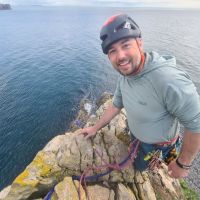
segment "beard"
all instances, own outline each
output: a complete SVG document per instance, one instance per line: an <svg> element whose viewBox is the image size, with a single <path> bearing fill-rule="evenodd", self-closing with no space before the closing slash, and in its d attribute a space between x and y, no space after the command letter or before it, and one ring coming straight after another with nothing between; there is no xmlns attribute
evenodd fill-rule
<svg viewBox="0 0 200 200"><path fill-rule="evenodd" d="M116 67L115 68L121 75L126 76L134 75L134 70L139 66L140 62L139 58L135 63L133 60L133 58L129 59L123 59L118 62ZM121 64L123 63L127 63L126 66L122 66Z"/></svg>

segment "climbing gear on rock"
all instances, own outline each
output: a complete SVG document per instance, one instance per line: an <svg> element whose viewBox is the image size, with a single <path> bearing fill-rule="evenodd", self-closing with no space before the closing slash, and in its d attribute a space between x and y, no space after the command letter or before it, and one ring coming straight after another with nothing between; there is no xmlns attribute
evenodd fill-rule
<svg viewBox="0 0 200 200"><path fill-rule="evenodd" d="M157 143L153 146L155 146L154 150L149 152L144 156L144 161L148 161L148 168L149 170L153 170L156 168L160 168L161 164L164 163L167 165L172 161L177 158L180 150L181 140L180 136L178 136L167 142Z"/></svg>
<svg viewBox="0 0 200 200"><path fill-rule="evenodd" d="M128 155L122 162L118 163L108 163L104 160L102 159L102 160L104 163L104 165L96 166L90 166L85 169L81 176L72 176L72 179L75 180L79 180L79 199L81 200L80 184L84 184L86 192L87 195L88 193L86 185L86 182L89 182L98 181L99 178L106 175L110 173L114 170L121 170L128 166L129 164L133 163L137 155L138 148L140 143L136 138L130 145L129 149L129 153ZM92 170L96 171L100 171L103 169L108 169L108 170L102 173L97 174L89 176L88 177L88 173L92 171ZM94 149L98 156L102 157L100 153L94 147ZM89 199L89 194L88 197Z"/></svg>
<svg viewBox="0 0 200 200"><path fill-rule="evenodd" d="M161 165L163 161L163 157L162 152L161 150L156 150L158 151L153 152L150 158L149 159L148 169L150 170L154 170L156 168L160 168Z"/></svg>

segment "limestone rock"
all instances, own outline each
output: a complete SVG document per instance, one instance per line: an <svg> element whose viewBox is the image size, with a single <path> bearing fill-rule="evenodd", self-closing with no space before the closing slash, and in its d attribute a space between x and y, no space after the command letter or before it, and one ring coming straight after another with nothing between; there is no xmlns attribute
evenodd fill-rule
<svg viewBox="0 0 200 200"><path fill-rule="evenodd" d="M102 105L107 101L111 99L112 99L113 96L114 95L108 92L104 92L101 96L97 102L98 103L96 103L98 108Z"/></svg>
<svg viewBox="0 0 200 200"><path fill-rule="evenodd" d="M11 186L9 186L5 188L0 192L0 200L5 199L5 198L8 194L10 190Z"/></svg>
<svg viewBox="0 0 200 200"><path fill-rule="evenodd" d="M169 177L167 171L167 166L163 165L162 168L163 169L160 169L156 172L151 172L150 171L149 176L151 183L151 184L155 192L157 197L170 200L183 200L184 198L183 193L178 180Z"/></svg>
<svg viewBox="0 0 200 200"><path fill-rule="evenodd" d="M109 124L100 130L96 136L87 140L79 134L79 130L68 132L63 135L57 136L53 139L38 153L34 159L21 174L17 176L13 183L7 188L0 193L0 200L19 200L44 198L53 187L55 186L52 196L52 200L56 200L69 199L78 200L78 189L80 189L82 198L86 200L86 194L90 196L92 200L99 199L112 200L116 199L121 200L140 200L171 199L183 199L183 197L179 182L172 179L168 176L165 168L155 172L145 172L141 173L134 170L131 162L125 168L119 169L119 164L129 155L128 146L130 139L129 132L127 129L126 114L123 108L119 115L114 118ZM86 127L96 122L107 107L113 102L110 98L106 101L102 100L104 104L100 106L95 115L91 117L88 114L80 115L78 119L84 122ZM72 176L75 175L80 177L83 172L87 176L99 176L98 181L94 179L88 185L87 190L80 185L78 181L72 180ZM116 169L110 172L111 167L110 163ZM99 175L105 174L103 177ZM87 118L82 119L83 116Z"/></svg>
<svg viewBox="0 0 200 200"><path fill-rule="evenodd" d="M80 199L85 200L87 200L86 196L86 192L83 188L79 181L77 181L75 180L74 182L77 192L80 196L79 195Z"/></svg>
<svg viewBox="0 0 200 200"><path fill-rule="evenodd" d="M68 132L69 138L72 136L70 140L67 140L63 146L60 149L57 155L57 158L59 165L60 166L71 171L79 171L79 173L85 169L87 165L92 165L93 159L93 150L92 145L90 140L88 140L84 139L82 135L74 134L73 135L69 133ZM69 174L67 175L71 175L73 174Z"/></svg>
<svg viewBox="0 0 200 200"><path fill-rule="evenodd" d="M66 140L68 140L68 137L65 135L59 135L55 137L49 142L48 143L44 148L43 151L48 152L52 152L56 154L57 154L58 150L63 146Z"/></svg>
<svg viewBox="0 0 200 200"><path fill-rule="evenodd" d="M141 200L156 200L156 196L154 190L152 186L149 178L147 172L142 172L136 171L135 176L135 181L134 181L138 190L138 193L137 194Z"/></svg>
<svg viewBox="0 0 200 200"><path fill-rule="evenodd" d="M136 198L134 194L129 187L127 187L122 184L118 184L117 189L117 200L136 200Z"/></svg>
<svg viewBox="0 0 200 200"><path fill-rule="evenodd" d="M55 186L53 196L52 194L52 199L57 200L72 200L77 199L79 198L78 193L77 187L73 181L71 177L66 177L64 180ZM83 189L81 190L82 194L82 199L86 199L84 190Z"/></svg>
<svg viewBox="0 0 200 200"><path fill-rule="evenodd" d="M99 184L92 186L88 186L87 190L91 200L114 200L113 191L114 190L98 185Z"/></svg>

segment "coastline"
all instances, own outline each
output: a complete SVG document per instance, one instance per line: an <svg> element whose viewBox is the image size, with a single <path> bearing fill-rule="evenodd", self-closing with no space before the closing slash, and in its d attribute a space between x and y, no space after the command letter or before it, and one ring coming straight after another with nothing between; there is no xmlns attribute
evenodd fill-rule
<svg viewBox="0 0 200 200"><path fill-rule="evenodd" d="M1 4L0 2L0 10L11 10L11 5L9 4Z"/></svg>
<svg viewBox="0 0 200 200"><path fill-rule="evenodd" d="M19 175L17 177L14 182L0 193L0 199L7 199L7 193L10 199L23 199L27 193L34 196L35 189L40 190L40 192L47 194L47 185L54 185L58 182L54 179L60 180L67 175L68 178L58 184L59 188L64 185L71 183L69 177L71 175L79 173L78 167L85 168L85 165L89 160L90 151L86 151L86 154L81 150L89 148L91 144L84 140L73 142L72 138L76 136L76 131L82 127L93 125L111 102L111 94L109 94L97 102L97 107L96 116L91 114L91 109L89 109L89 100L82 101L80 105L80 110L76 118L72 123L70 129L71 133L65 133L65 135L59 135L54 138L47 144L43 150L39 151L31 164ZM145 199L151 196L153 200L161 196L164 200L168 196L173 199L182 199L180 188L178 181L174 179L168 180L166 168L162 168L160 172L164 186L158 186L159 178L155 173L148 172L150 180L146 184L146 188L149 192L143 194L142 186L139 193L139 199ZM128 144L128 134L124 132L126 126L125 119L125 114L123 110L117 119L111 122L109 126L102 129L103 133L103 142L106 147L106 140L112 140L111 146L114 145L115 151L112 147L109 151L110 155L117 151L122 152L122 144L112 144L118 141L112 139L112 132L119 140L125 144ZM102 179L105 181L111 180L117 183L122 181L123 179L129 182L136 181L135 184L137 184L138 174L132 171L133 169L132 164L129 170L132 170L129 172L126 171L127 175L124 174L121 179L119 175L116 175L116 172L112 174L113 178L106 179L109 177ZM81 161L78 157L78 163L80 160L80 164L76 163L78 152L76 151L81 151L81 158L87 159ZM92 142L97 146L102 139L97 136L98 140ZM69 170L67 173L66 169L62 172L62 164ZM55 161L56 157L59 158L58 166ZM93 190L99 187L96 182ZM146 175L142 173L142 177L146 180ZM60 194L60 190L55 190L56 194ZM118 187L125 187L121 185L114 189L115 193ZM167 194L165 194L165 188L167 188ZM156 197L152 196L155 191ZM136 176L133 180L131 176ZM76 146L79 142L78 149ZM41 187L37 188L40 183ZM76 181L74 185L78 185ZM157 187L161 188L157 191ZM151 188L153 185L154 191ZM19 194L23 196L18 197ZM62 142L64 145L62 148ZM69 148L73 148L70 151ZM94 159L92 155L92 161ZM46 183L47 179L49 183ZM32 188L30 191L30 185ZM123 191L126 193L129 191ZM3 194L5 198L2 198ZM35 172L33 173L33 168ZM156 188L154 188L155 184Z"/></svg>

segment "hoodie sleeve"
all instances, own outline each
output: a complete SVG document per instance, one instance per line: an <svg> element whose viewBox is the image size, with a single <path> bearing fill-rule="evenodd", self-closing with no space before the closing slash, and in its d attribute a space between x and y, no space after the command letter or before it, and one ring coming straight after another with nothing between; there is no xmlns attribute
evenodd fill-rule
<svg viewBox="0 0 200 200"><path fill-rule="evenodd" d="M182 74L172 78L174 79L169 83L168 83L165 89L165 95L164 99L167 110L174 116L178 118L180 122L185 128L194 133L200 133L200 99L195 87L193 83L187 74L184 73Z"/></svg>
<svg viewBox="0 0 200 200"><path fill-rule="evenodd" d="M114 94L113 101L114 106L116 106L118 108L123 108L122 96L120 86L120 80L118 80L116 89Z"/></svg>

